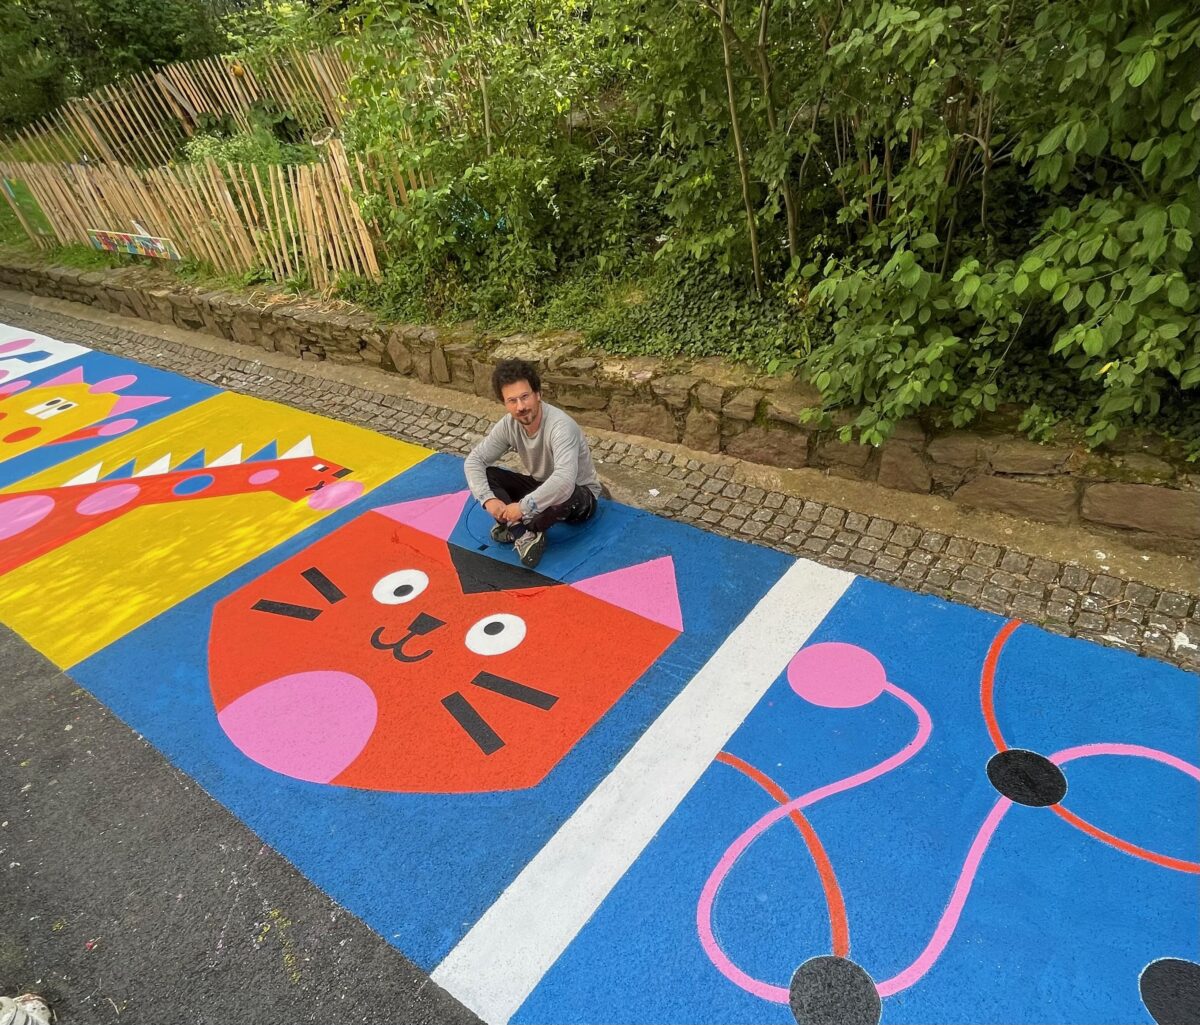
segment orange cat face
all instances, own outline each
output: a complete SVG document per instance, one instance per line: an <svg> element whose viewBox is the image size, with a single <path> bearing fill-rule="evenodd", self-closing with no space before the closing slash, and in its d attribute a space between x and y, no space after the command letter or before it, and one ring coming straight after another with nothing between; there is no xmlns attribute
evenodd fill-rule
<svg viewBox="0 0 1200 1025"><path fill-rule="evenodd" d="M682 630L671 559L661 559L567 585L446 542L466 496L462 493L369 511L221 601L215 608L210 646L210 684L220 723L236 747L270 769L301 779L374 790L453 793L519 789L536 785L663 652Z"/></svg>

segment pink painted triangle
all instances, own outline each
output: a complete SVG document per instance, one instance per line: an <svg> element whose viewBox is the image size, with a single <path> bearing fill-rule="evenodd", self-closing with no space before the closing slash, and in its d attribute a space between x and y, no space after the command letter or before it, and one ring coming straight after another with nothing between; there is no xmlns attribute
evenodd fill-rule
<svg viewBox="0 0 1200 1025"><path fill-rule="evenodd" d="M73 383L84 383L84 369L78 366L50 380L43 382L41 387Z"/></svg>
<svg viewBox="0 0 1200 1025"><path fill-rule="evenodd" d="M459 519L470 492L464 491L403 502L381 507L373 510L398 522L406 524L433 536L448 540Z"/></svg>
<svg viewBox="0 0 1200 1025"><path fill-rule="evenodd" d="M682 632L683 626L673 561L669 555L643 563L592 577L570 585L577 589L611 604L678 631Z"/></svg>
<svg viewBox="0 0 1200 1025"><path fill-rule="evenodd" d="M126 413L150 405L167 400L167 396L137 395L121 395L108 415L114 415Z"/></svg>

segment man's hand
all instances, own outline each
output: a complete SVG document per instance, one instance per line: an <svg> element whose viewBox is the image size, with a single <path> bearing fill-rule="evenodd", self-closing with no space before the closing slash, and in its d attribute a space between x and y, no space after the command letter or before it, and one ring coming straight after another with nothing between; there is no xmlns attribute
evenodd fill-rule
<svg viewBox="0 0 1200 1025"><path fill-rule="evenodd" d="M523 513L519 503L506 504L496 498L491 498L482 507L498 522L512 524L521 522L523 518Z"/></svg>

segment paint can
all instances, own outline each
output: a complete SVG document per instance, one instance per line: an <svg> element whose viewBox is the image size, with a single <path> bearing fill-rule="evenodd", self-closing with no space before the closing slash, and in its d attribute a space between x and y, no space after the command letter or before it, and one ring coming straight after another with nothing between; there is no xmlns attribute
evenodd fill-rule
<svg viewBox="0 0 1200 1025"><path fill-rule="evenodd" d="M16 998L0 997L0 1025L51 1025L51 1010L42 999L34 994L24 994Z"/></svg>

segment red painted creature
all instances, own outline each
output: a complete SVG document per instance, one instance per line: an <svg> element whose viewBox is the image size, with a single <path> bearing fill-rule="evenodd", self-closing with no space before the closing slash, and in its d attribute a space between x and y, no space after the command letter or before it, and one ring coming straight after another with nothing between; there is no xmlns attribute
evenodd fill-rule
<svg viewBox="0 0 1200 1025"><path fill-rule="evenodd" d="M210 685L221 725L238 749L270 769L303 780L382 791L461 793L520 789L537 785L682 631L672 559L665 557L568 585L447 542L468 497L465 492L372 509L221 601L215 608L209 648Z"/></svg>

